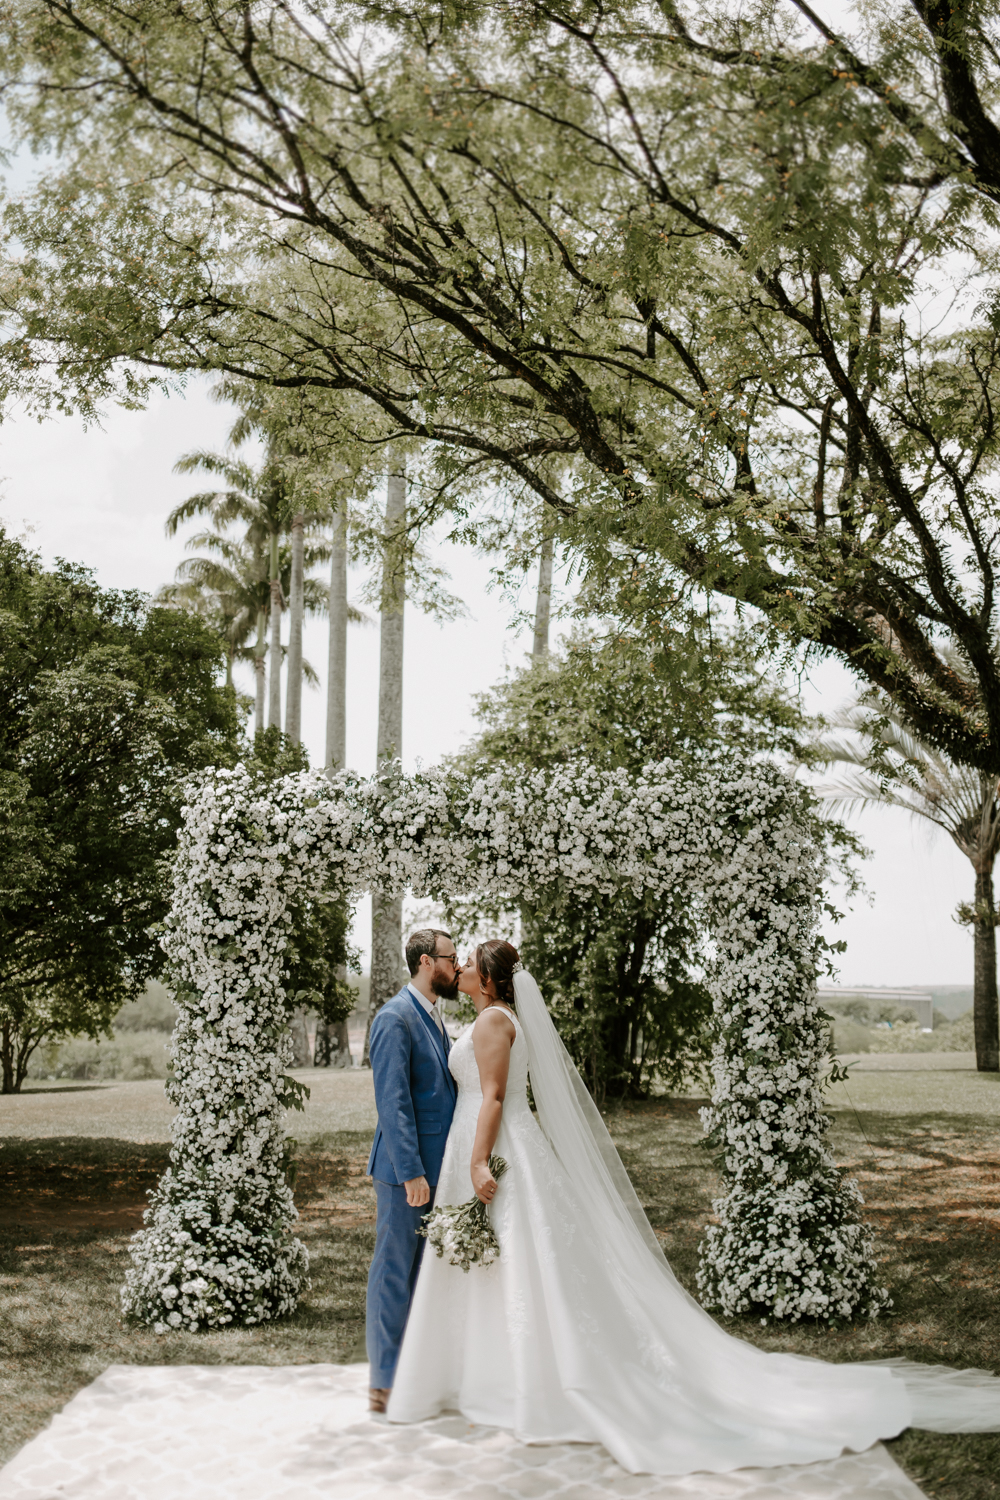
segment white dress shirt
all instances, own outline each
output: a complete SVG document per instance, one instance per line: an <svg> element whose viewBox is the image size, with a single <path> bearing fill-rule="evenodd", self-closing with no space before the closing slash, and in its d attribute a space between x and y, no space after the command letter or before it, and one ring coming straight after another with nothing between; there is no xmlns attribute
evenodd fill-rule
<svg viewBox="0 0 1000 1500"><path fill-rule="evenodd" d="M418 1003L433 1019L440 1033L444 1036L444 1026L436 1002L428 999L411 983L407 987Z"/></svg>

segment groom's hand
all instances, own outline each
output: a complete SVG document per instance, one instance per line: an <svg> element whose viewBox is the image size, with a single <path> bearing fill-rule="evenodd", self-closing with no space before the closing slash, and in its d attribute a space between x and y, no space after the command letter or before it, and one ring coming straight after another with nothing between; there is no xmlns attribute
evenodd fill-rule
<svg viewBox="0 0 1000 1500"><path fill-rule="evenodd" d="M414 1207L427 1205L430 1200L430 1190L428 1182L424 1175L404 1182L408 1206Z"/></svg>

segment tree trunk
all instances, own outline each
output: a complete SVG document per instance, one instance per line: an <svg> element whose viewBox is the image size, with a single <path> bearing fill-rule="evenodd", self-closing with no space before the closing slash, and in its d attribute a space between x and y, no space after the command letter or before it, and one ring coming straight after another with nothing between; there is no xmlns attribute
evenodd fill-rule
<svg viewBox="0 0 1000 1500"><path fill-rule="evenodd" d="M317 1027L314 1054L314 1067L352 1068L352 1060L347 1022L345 1020L333 1025L320 1021Z"/></svg>
<svg viewBox="0 0 1000 1500"><path fill-rule="evenodd" d="M533 660L539 660L548 655L553 565L553 541L551 536L547 536L543 541L540 555L538 589L537 593L533 644L532 653Z"/></svg>
<svg viewBox="0 0 1000 1500"><path fill-rule="evenodd" d="M2 1064L2 1086L0 1090L3 1094L11 1094L19 1091L19 1084L15 1084L15 1050L11 1025L5 1020L0 1028L0 1064Z"/></svg>
<svg viewBox="0 0 1000 1500"><path fill-rule="evenodd" d="M402 747L402 690L405 583L405 535L406 489L405 470L389 474L385 518L380 658L378 742L377 747L379 762L401 755ZM402 897L372 892L372 943L370 1004L362 1064L368 1065L368 1038L372 1019L377 1009L399 989L402 982Z"/></svg>
<svg viewBox="0 0 1000 1500"><path fill-rule="evenodd" d="M26 1075L30 1058L45 1036L44 1029L22 1033L17 1025L7 1018L0 1025L0 1070L2 1077L0 1084L0 1094L19 1094Z"/></svg>
<svg viewBox="0 0 1000 1500"><path fill-rule="evenodd" d="M301 1007L293 1013L290 1022L290 1031L292 1040L293 1054L291 1066L298 1068L306 1068L311 1065L312 1059L310 1052L305 1012Z"/></svg>
<svg viewBox="0 0 1000 1500"><path fill-rule="evenodd" d="M305 515L297 511L291 519L291 551L290 612L286 697L286 734L297 743L301 741L302 664L302 642L304 603L304 570L303 559Z"/></svg>
<svg viewBox="0 0 1000 1500"><path fill-rule="evenodd" d="M379 760L401 756L402 747L402 691L405 579L405 540L406 484L405 471L389 474L385 518L385 545L381 618L378 743L377 752Z"/></svg>
<svg viewBox="0 0 1000 1500"><path fill-rule="evenodd" d="M1000 1072L1000 1035L998 1031L998 997L996 941L996 915L991 862L985 869L976 869L976 884L974 932L974 1002L973 1011L977 1069L981 1071Z"/></svg>
<svg viewBox="0 0 1000 1500"><path fill-rule="evenodd" d="M377 1010L397 993L405 982L405 973L402 950L402 896L388 898L379 892L372 892L372 952L370 976L370 1004L361 1066L370 1066L369 1043L371 1024Z"/></svg>
<svg viewBox="0 0 1000 1500"><path fill-rule="evenodd" d="M269 727L281 728L281 702L280 698L282 653L281 644L281 621L283 601L279 572L278 549L278 537L276 533L271 536L270 598L271 628L268 720Z"/></svg>
<svg viewBox="0 0 1000 1500"><path fill-rule="evenodd" d="M332 1061L332 1066L350 1069L353 1065L347 1019L337 1024L334 1030L334 1036L336 1043L336 1049Z"/></svg>
<svg viewBox="0 0 1000 1500"><path fill-rule="evenodd" d="M347 510L345 502L340 502L335 510L329 598L329 633L328 688L325 764L332 770L343 769L346 763L346 672L347 650L347 556L346 538Z"/></svg>
<svg viewBox="0 0 1000 1500"><path fill-rule="evenodd" d="M265 671L266 641L266 612L263 608L258 611L257 638L255 645L254 667L255 673L255 732L261 732L265 727Z"/></svg>

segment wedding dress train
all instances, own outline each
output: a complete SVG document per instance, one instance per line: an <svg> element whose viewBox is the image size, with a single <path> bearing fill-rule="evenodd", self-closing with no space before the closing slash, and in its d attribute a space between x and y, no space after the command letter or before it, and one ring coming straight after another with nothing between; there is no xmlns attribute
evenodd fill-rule
<svg viewBox="0 0 1000 1500"><path fill-rule="evenodd" d="M1000 1430L1000 1382L985 1372L959 1371L904 1362L838 1364L762 1350L726 1332L685 1292L670 1270L597 1112L562 1045L531 976L521 973L514 978L518 1012L502 1121L494 1151L509 1163L490 1210L502 1253L496 1263L464 1273L427 1249L421 1267L388 1409L390 1422L415 1422L451 1409L478 1423L510 1429L522 1442L600 1442L626 1470L667 1475L813 1462L859 1451L912 1425L943 1431ZM449 1064L460 1090L436 1195L436 1202L458 1204L472 1196L469 1166L482 1095L470 1028L451 1049ZM527 1104L529 1066L538 1121Z"/></svg>

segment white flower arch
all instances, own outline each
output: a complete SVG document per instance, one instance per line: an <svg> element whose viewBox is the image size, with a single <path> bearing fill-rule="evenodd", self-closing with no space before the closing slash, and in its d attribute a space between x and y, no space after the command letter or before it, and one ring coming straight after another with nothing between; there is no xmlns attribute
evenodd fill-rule
<svg viewBox="0 0 1000 1500"><path fill-rule="evenodd" d="M290 1055L282 974L291 900L306 893L353 897L372 887L434 896L478 890L526 902L553 888L610 894L623 886L673 899L680 889L703 907L714 939L715 1089L704 1123L719 1147L727 1188L703 1243L699 1285L706 1305L731 1314L838 1319L874 1314L888 1299L876 1285L870 1233L859 1219L857 1185L843 1181L826 1148L821 1082L828 1034L816 1001L822 854L807 795L772 766L756 765L696 776L663 762L637 778L579 763L546 773L499 769L467 781L441 770L405 776L396 765L373 779L305 772L266 783L243 770L210 772L197 785L185 810L175 870L173 907L165 940L179 1012L168 1094L177 1107L170 1163L134 1243L122 1300L126 1313L160 1328L252 1324L290 1312L306 1280L307 1252L294 1235L283 1116L298 1087L285 1073Z"/></svg>

